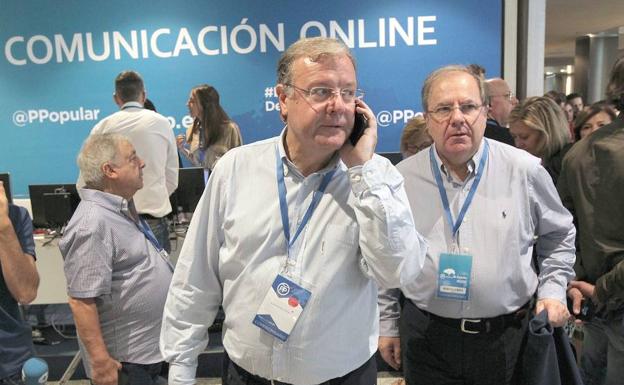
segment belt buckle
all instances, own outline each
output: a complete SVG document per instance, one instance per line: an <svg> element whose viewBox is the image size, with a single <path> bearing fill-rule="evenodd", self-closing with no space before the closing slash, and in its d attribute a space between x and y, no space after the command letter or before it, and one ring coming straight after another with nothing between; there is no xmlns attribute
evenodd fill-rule
<svg viewBox="0 0 624 385"><path fill-rule="evenodd" d="M466 328L466 322L475 323L480 323L481 321L481 319L467 319L463 318L462 320L461 318L461 324L460 328L462 332L469 334L479 334L480 332L467 329Z"/></svg>

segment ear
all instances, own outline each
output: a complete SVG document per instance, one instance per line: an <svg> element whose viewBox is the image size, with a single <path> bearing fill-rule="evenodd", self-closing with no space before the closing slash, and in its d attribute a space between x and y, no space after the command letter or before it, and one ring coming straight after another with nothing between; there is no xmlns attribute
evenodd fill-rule
<svg viewBox="0 0 624 385"><path fill-rule="evenodd" d="M143 90L141 95L141 99L138 101L142 104L144 104L146 99L146 92L147 91Z"/></svg>
<svg viewBox="0 0 624 385"><path fill-rule="evenodd" d="M279 110L280 116L283 122L286 123L287 119L287 112L288 114L286 103L286 99L288 98L287 91L287 87L282 84L278 84L275 88L276 93L278 97L279 105L280 109Z"/></svg>
<svg viewBox="0 0 624 385"><path fill-rule="evenodd" d="M124 104L121 100L116 94L117 93L113 93L113 99L114 103L120 107Z"/></svg>
<svg viewBox="0 0 624 385"><path fill-rule="evenodd" d="M113 167L110 163L106 162L101 166L101 170L105 177L109 179L115 179L117 176L117 174Z"/></svg>

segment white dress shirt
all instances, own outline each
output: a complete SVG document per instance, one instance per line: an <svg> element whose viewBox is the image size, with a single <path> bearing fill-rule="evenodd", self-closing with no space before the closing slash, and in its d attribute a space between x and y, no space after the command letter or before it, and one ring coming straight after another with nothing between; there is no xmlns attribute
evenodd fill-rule
<svg viewBox="0 0 624 385"><path fill-rule="evenodd" d="M153 111L145 109L137 102L127 102L122 106L121 110L105 118L96 124L90 134L101 134L112 133L121 134L129 138L139 157L146 163L143 172L143 188L137 191L133 199L138 213L147 214L159 218L163 217L171 212L169 197L177 188L179 163L175 138L168 120L163 116ZM77 183L78 188L85 187L81 175Z"/></svg>
<svg viewBox="0 0 624 385"><path fill-rule="evenodd" d="M472 255L472 269L468 301L443 299L436 296L440 253L452 252L452 237L430 162L429 148L401 162L397 167L405 179L405 186L413 213L417 231L425 237L429 247L422 273L418 279L403 287L402 291L417 307L443 317L454 318L485 318L511 313L529 301L537 288L538 299L553 298L565 303L567 282L574 277L573 267L575 259L575 230L571 215L563 206L550 176L540 164L540 160L526 152L490 139L488 157L480 183L459 230L458 240L460 253ZM455 221L472 185L484 150L484 140L470 163L470 173L464 182L448 173L436 151L434 152ZM399 308L397 302L399 290L381 290L379 299L381 314L381 336L398 336ZM540 272L538 278L532 263L532 251L536 243Z"/></svg>
<svg viewBox="0 0 624 385"><path fill-rule="evenodd" d="M161 352L170 363L169 384L193 384L198 356L208 342L207 328L213 321L219 306L223 304L226 318L223 327L223 344L232 361L254 375L294 384L316 384L347 374L365 363L376 352L378 335L377 283L385 287L396 287L415 280L421 269L426 248L422 238L416 233L400 173L386 159L376 156L362 166L348 169L336 156L327 168L305 178L285 156L282 136L233 149L218 162L194 215L179 258L165 308L161 338ZM287 259L287 248L281 220L276 175L276 143L283 161L291 235L295 232L323 176L332 169L336 171L311 218L290 251L297 261L293 270L305 287L312 292L310 300L286 342L282 342L251 323L263 299Z"/></svg>

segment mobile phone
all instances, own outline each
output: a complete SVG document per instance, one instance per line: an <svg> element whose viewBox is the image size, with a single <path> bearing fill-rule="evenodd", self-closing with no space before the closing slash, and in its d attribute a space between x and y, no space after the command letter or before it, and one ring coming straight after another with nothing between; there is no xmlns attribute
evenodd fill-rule
<svg viewBox="0 0 624 385"><path fill-rule="evenodd" d="M355 146L357 142L363 134L368 124L366 117L363 114L355 112L354 126L352 132L349 138L351 144Z"/></svg>
<svg viewBox="0 0 624 385"><path fill-rule="evenodd" d="M584 321L588 321L592 319L594 315L595 310L593 302L589 299L583 298L581 301L581 306L579 314L575 314L573 311L573 303L572 299L568 297L567 300L567 304L568 310L573 317L580 320Z"/></svg>

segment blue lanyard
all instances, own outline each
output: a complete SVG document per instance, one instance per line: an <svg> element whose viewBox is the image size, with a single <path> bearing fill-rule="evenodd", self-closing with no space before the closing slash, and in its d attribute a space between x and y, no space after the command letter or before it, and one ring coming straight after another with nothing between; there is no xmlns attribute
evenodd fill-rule
<svg viewBox="0 0 624 385"><path fill-rule="evenodd" d="M163 250L155 236L151 230L151 229L147 223L144 219L139 217L139 224L136 225L139 229L150 242L156 249L159 253Z"/></svg>
<svg viewBox="0 0 624 385"><path fill-rule="evenodd" d="M434 154L434 146L430 146L430 160L433 171L447 220L451 227L453 240L456 240L456 237L465 215L472 201L482 176L488 156L489 144L484 138L484 147L483 154L480 161L474 181L460 211L456 223L453 220L447 195L443 183L440 169Z"/></svg>
<svg viewBox="0 0 624 385"><path fill-rule="evenodd" d="M304 215L304 216L296 231L294 236L291 241L288 212L288 206L286 198L286 189L283 163L279 153L278 147L276 144L276 169L279 198L282 224L284 233L288 247L288 258L290 261L290 249L300 234L307 224L311 217L324 192L332 178L335 172L335 169L325 174L318 188L318 190L314 191L311 203Z"/></svg>

